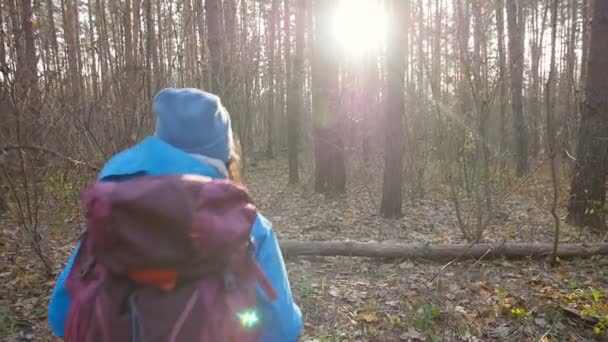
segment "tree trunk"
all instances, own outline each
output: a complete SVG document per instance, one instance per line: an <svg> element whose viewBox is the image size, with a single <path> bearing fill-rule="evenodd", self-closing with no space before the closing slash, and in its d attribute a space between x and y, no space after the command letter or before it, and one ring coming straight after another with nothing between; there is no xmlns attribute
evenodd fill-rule
<svg viewBox="0 0 608 342"><path fill-rule="evenodd" d="M557 8L558 0L553 0L551 7L552 18L551 21L551 45L550 68L549 76L547 81L545 93L547 125L547 131L548 151L550 158L551 177L553 186L553 198L551 212L554 219L554 244L552 260L552 266L558 265L557 253L559 245L560 229L560 221L557 210L559 195L559 181L557 173L556 143L554 117L553 108L552 90L556 71L555 59L557 24Z"/></svg>
<svg viewBox="0 0 608 342"><path fill-rule="evenodd" d="M180 75L182 79L182 85L190 87L194 85L192 83L195 75L195 64L193 52L196 52L196 45L192 18L194 17L190 0L183 1L182 22L182 48L180 68L181 68Z"/></svg>
<svg viewBox="0 0 608 342"><path fill-rule="evenodd" d="M509 40L509 45L511 80L511 103L513 115L513 125L515 137L516 171L517 176L524 176L529 171L528 158L528 128L525 121L523 110L523 77L524 55L524 36L525 22L522 15L523 7L523 0L507 0L507 7L508 28Z"/></svg>
<svg viewBox="0 0 608 342"><path fill-rule="evenodd" d="M499 118L500 138L499 145L502 156L504 163L504 155L508 150L507 125L506 106L507 108L507 83L506 60L504 37L504 0L496 0L496 15L497 37L498 55L499 79L498 83Z"/></svg>
<svg viewBox="0 0 608 342"><path fill-rule="evenodd" d="M60 58L59 53L59 47L57 37L57 32L54 15L54 4L52 0L46 0L47 7L49 24L51 44L53 52L53 70L58 78L60 77L62 71L60 66L59 59Z"/></svg>
<svg viewBox="0 0 608 342"><path fill-rule="evenodd" d="M442 18L441 13L440 0L435 0L436 7L436 11L434 23L434 31L432 37L433 44L432 55L432 79L431 84L433 99L438 102L441 98L441 46ZM403 8L400 10L404 10Z"/></svg>
<svg viewBox="0 0 608 342"><path fill-rule="evenodd" d="M575 50L577 44L576 40L578 28L578 15L577 2L580 0L570 0L571 24L569 35L567 43L566 62L566 70L565 75L566 79L565 88L566 86L564 100L565 104L564 113L564 125L566 129L566 133L564 139L561 143L561 147L569 151L574 142L574 131L577 124L577 116L578 112L575 108L574 98L575 96L575 65L577 64L577 60Z"/></svg>
<svg viewBox="0 0 608 342"><path fill-rule="evenodd" d="M40 109L40 96L37 77L37 62L35 41L33 23L32 0L21 0L21 11L22 27L25 43L25 58L24 69L21 71L24 90L23 95L26 95L22 99L28 98L27 106L32 114L37 114Z"/></svg>
<svg viewBox="0 0 608 342"><path fill-rule="evenodd" d="M339 241L309 241L283 240L279 243L283 254L287 257L302 255L315 256L337 256L383 258L403 258L416 259L447 260L461 258L489 259L500 258L514 259L534 257L543 257L550 256L553 251L553 244L501 244L497 245L485 244L463 245L454 244L436 245L413 243L402 244L366 243ZM557 251L557 256L564 259L569 258L584 258L596 255L608 255L608 244L561 244Z"/></svg>
<svg viewBox="0 0 608 342"><path fill-rule="evenodd" d="M68 69L70 77L70 86L72 98L76 103L80 103L80 93L81 89L80 84L80 70L78 69L77 52L77 45L76 41L78 38L75 31L77 19L72 16L76 12L74 9L75 5L73 0L66 0L65 7L64 29L68 61Z"/></svg>
<svg viewBox="0 0 608 342"><path fill-rule="evenodd" d="M288 136L289 184L295 184L299 182L298 153L298 142L300 134L300 118L304 115L303 94L305 69L304 62L304 38L306 23L306 2L303 0L296 0L296 40L295 55L293 65L293 77L292 81L287 75L287 83L290 87L287 116L288 122ZM286 52L287 66L288 71L290 67L288 55ZM285 3L287 13L289 8L289 3L287 0ZM291 43L287 42L286 47Z"/></svg>
<svg viewBox="0 0 608 342"><path fill-rule="evenodd" d="M125 38L124 47L124 55L125 59L124 63L129 83L130 86L130 80L129 78L131 69L133 65L133 46L132 23L132 11L131 0L125 0L125 8L123 13L124 17L124 40Z"/></svg>
<svg viewBox="0 0 608 342"><path fill-rule="evenodd" d="M533 23L532 39L530 44L531 74L532 79L530 87L530 112L531 134L530 152L533 156L537 156L540 150L541 138L540 126L541 120L541 98L540 62L542 55L542 45L544 36L547 10L546 6L542 19L539 24L540 16L538 6L540 2L535 2L532 15Z"/></svg>
<svg viewBox="0 0 608 342"><path fill-rule="evenodd" d="M275 73L276 69L275 62L276 30L278 15L279 0L272 0L272 4L268 22L268 77L268 112L266 115L267 141L266 152L268 158L274 158L274 150L276 130L276 94L275 81L276 77Z"/></svg>
<svg viewBox="0 0 608 342"><path fill-rule="evenodd" d="M595 1L591 29L590 47L588 61L588 73L586 83L586 97L583 106L581 121L579 128L577 149L573 180L571 186L571 194L569 204L569 222L579 226L589 226L602 229L606 229L605 216L605 204L608 140L606 136L608 129L608 78L608 1Z"/></svg>
<svg viewBox="0 0 608 342"><path fill-rule="evenodd" d="M235 73L234 73L236 61L236 44L237 40L236 29L236 18L237 10L235 0L224 0L224 49L223 81L225 82L223 95L225 103L232 107L235 105L235 100L237 99L232 98L233 89L236 89L235 84L236 84ZM239 113L233 111L234 120L237 125L240 118Z"/></svg>
<svg viewBox="0 0 608 342"><path fill-rule="evenodd" d="M340 98L339 63L336 55L331 48L337 44L331 30L334 2L322 0L316 0L315 5L315 35L314 58L312 70L313 76L313 87L317 89L313 94L313 117L315 149L315 190L320 193L335 194L344 193L346 189L345 163L342 124L340 116Z"/></svg>
<svg viewBox="0 0 608 342"><path fill-rule="evenodd" d="M6 59L5 38L6 32L4 29L4 10L2 1L0 0L0 73L1 73L6 77L5 73L9 72L8 71L8 67L6 64Z"/></svg>
<svg viewBox="0 0 608 342"><path fill-rule="evenodd" d="M105 7L102 0L96 0L96 19L95 24L96 24L99 42L98 46L99 50L100 77L101 87L101 95L103 100L109 93L110 85L108 81L109 77L109 71L111 68L110 61L109 63L110 57L106 18L105 11Z"/></svg>
<svg viewBox="0 0 608 342"><path fill-rule="evenodd" d="M90 81L92 86L93 92L93 98L96 103L99 98L99 85L97 69L97 59L95 55L96 51L99 52L99 45L95 38L94 20L93 17L94 7L93 0L88 0L88 7L89 29L89 36L91 47L91 54L89 58L91 65L90 67L91 69Z"/></svg>
<svg viewBox="0 0 608 342"><path fill-rule="evenodd" d="M222 46L223 38L221 24L221 0L205 0L205 10L206 14L205 18L207 26L207 44L209 49L211 72L211 92L212 92L221 96L223 83L222 80L222 70L223 52Z"/></svg>
<svg viewBox="0 0 608 342"><path fill-rule="evenodd" d="M146 67L147 73L146 77L147 89L147 97L150 98L158 91L155 80L155 75L157 78L160 71L156 39L156 33L152 11L152 0L144 0L146 29Z"/></svg>
<svg viewBox="0 0 608 342"><path fill-rule="evenodd" d="M241 1L241 23L240 54L241 84L243 108L242 118L238 130L241 143L241 154L243 162L243 170L246 170L251 145L249 145L249 138L251 122L251 109L252 105L251 92L252 75L251 70L251 59L252 55L250 51L251 47L249 43L249 19L247 3L246 1Z"/></svg>
<svg viewBox="0 0 608 342"><path fill-rule="evenodd" d="M283 61L282 65L284 70L283 77L283 82L279 83L284 85L284 96L282 96L284 106L281 106L279 125L279 143L281 147L289 145L288 129L289 121L288 115L289 105L289 98L291 90L291 84L293 56L291 50L291 12L290 0L284 0L283 5L284 3L283 23L284 27L283 44Z"/></svg>
<svg viewBox="0 0 608 342"><path fill-rule="evenodd" d="M582 21L582 41L580 73L580 77L579 84L581 97L579 99L581 102L584 98L585 91L584 87L586 82L588 59L590 33L589 35L590 21L590 2L593 2L595 0L583 0L582 5L581 13Z"/></svg>
<svg viewBox="0 0 608 342"><path fill-rule="evenodd" d="M15 79L20 81L21 77L20 72L24 69L25 59L25 54L23 45L22 40L22 32L21 23L19 19L19 14L17 10L16 0L6 0L8 5L8 9L11 21L11 25L13 36L14 55L16 60L16 64Z"/></svg>
<svg viewBox="0 0 608 342"><path fill-rule="evenodd" d="M139 73L137 68L139 64L140 59L139 52L139 42L141 27L141 15L140 17L141 0L133 0L133 6L132 10L133 20L132 37L133 41L132 45L133 51L133 59L134 67L137 69L133 71L135 76Z"/></svg>
<svg viewBox="0 0 608 342"><path fill-rule="evenodd" d="M402 213L403 159L403 129L404 105L405 67L404 50L406 39L404 30L394 30L387 45L387 97L385 101L385 142L383 192L380 210L382 216L388 218L400 217ZM394 16L394 22L402 22L406 15L407 4L402 0L392 0L392 7L390 11Z"/></svg>
<svg viewBox="0 0 608 342"><path fill-rule="evenodd" d="M209 80L208 79L206 57L206 47L205 38L206 34L205 29L205 24L204 7L203 0L195 0L196 18L198 33L198 40L197 44L199 49L199 54L198 52L200 62L197 74L199 87L206 88L206 85Z"/></svg>
<svg viewBox="0 0 608 342"><path fill-rule="evenodd" d="M157 81L154 88L158 89L161 88L161 82L166 80L166 72L167 68L165 60L164 44L163 40L163 36L164 28L162 18L162 4L161 0L157 0L156 5L157 13L156 11L158 29L158 33L157 40L159 56L158 55L159 63L159 68L157 77Z"/></svg>

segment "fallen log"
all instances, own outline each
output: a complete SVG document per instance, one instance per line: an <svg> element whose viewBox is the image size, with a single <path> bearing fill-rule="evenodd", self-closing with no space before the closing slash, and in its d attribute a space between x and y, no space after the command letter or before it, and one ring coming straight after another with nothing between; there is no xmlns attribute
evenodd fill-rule
<svg viewBox="0 0 608 342"><path fill-rule="evenodd" d="M527 243L479 244L468 245L458 244L437 245L414 243L395 244L381 243L367 243L347 241L311 241L281 240L280 244L283 254L288 257L300 255L317 256L343 256L381 258L415 258L436 260L445 259L468 258L498 258L502 257L512 259L531 257L543 257L551 255L553 248L553 244ZM608 244L561 244L558 249L558 257L563 259L572 258L584 258L596 255L608 255Z"/></svg>

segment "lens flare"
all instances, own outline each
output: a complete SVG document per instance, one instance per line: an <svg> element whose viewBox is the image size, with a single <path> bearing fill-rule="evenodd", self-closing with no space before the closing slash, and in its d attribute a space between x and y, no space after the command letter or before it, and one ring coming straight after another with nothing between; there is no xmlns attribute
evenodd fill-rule
<svg viewBox="0 0 608 342"><path fill-rule="evenodd" d="M383 7L377 0L341 0L334 15L333 24L333 33L341 46L348 55L353 56L359 56L372 51L380 49L386 37L388 27L388 19Z"/></svg>
<svg viewBox="0 0 608 342"><path fill-rule="evenodd" d="M259 318L255 310L246 310L237 314L238 317L242 327L245 328L252 328L256 326L259 322Z"/></svg>

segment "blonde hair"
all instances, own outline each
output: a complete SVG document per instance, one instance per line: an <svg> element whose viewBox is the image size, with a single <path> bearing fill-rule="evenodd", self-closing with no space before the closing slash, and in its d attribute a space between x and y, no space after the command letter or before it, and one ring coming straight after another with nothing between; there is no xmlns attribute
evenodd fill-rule
<svg viewBox="0 0 608 342"><path fill-rule="evenodd" d="M231 134L230 143L230 156L228 161L226 165L227 170L229 179L233 181L238 183L242 183L241 173L240 152L240 143L237 138L235 138L233 134Z"/></svg>

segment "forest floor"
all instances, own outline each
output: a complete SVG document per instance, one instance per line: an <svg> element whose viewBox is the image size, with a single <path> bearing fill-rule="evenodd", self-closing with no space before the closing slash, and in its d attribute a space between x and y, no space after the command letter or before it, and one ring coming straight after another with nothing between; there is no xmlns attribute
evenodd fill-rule
<svg viewBox="0 0 608 342"><path fill-rule="evenodd" d="M608 327L608 258L600 257L578 260L562 260L559 266L552 268L545 259L521 260L455 260L449 263L420 260L393 260L335 257L293 257L286 261L295 297L302 310L305 322L303 341L574 341L608 340L604 334L595 334ZM439 187L429 189L422 199L406 200L403 219L384 220L377 215L380 200L381 174L353 172L347 195L336 198L326 198L312 192L311 176L304 176L300 186L287 186L286 160L261 162L247 172L247 184L261 212L270 219L279 238L318 240L392 241L443 243L466 243L458 227L453 207ZM52 340L46 319L46 308L55 278L71 252L80 230L80 214L66 197L62 206L55 200L41 210L43 232L47 243L45 255L54 263L52 278L46 277L41 263L25 245L14 223L7 219L2 224L0 247L0 341L48 341ZM489 225L483 241L500 242L550 242L553 238L553 221L547 209L551 190L545 178L533 176L501 200L494 219ZM561 238L564 242L596 242L604 237L577 230L565 225Z"/></svg>

